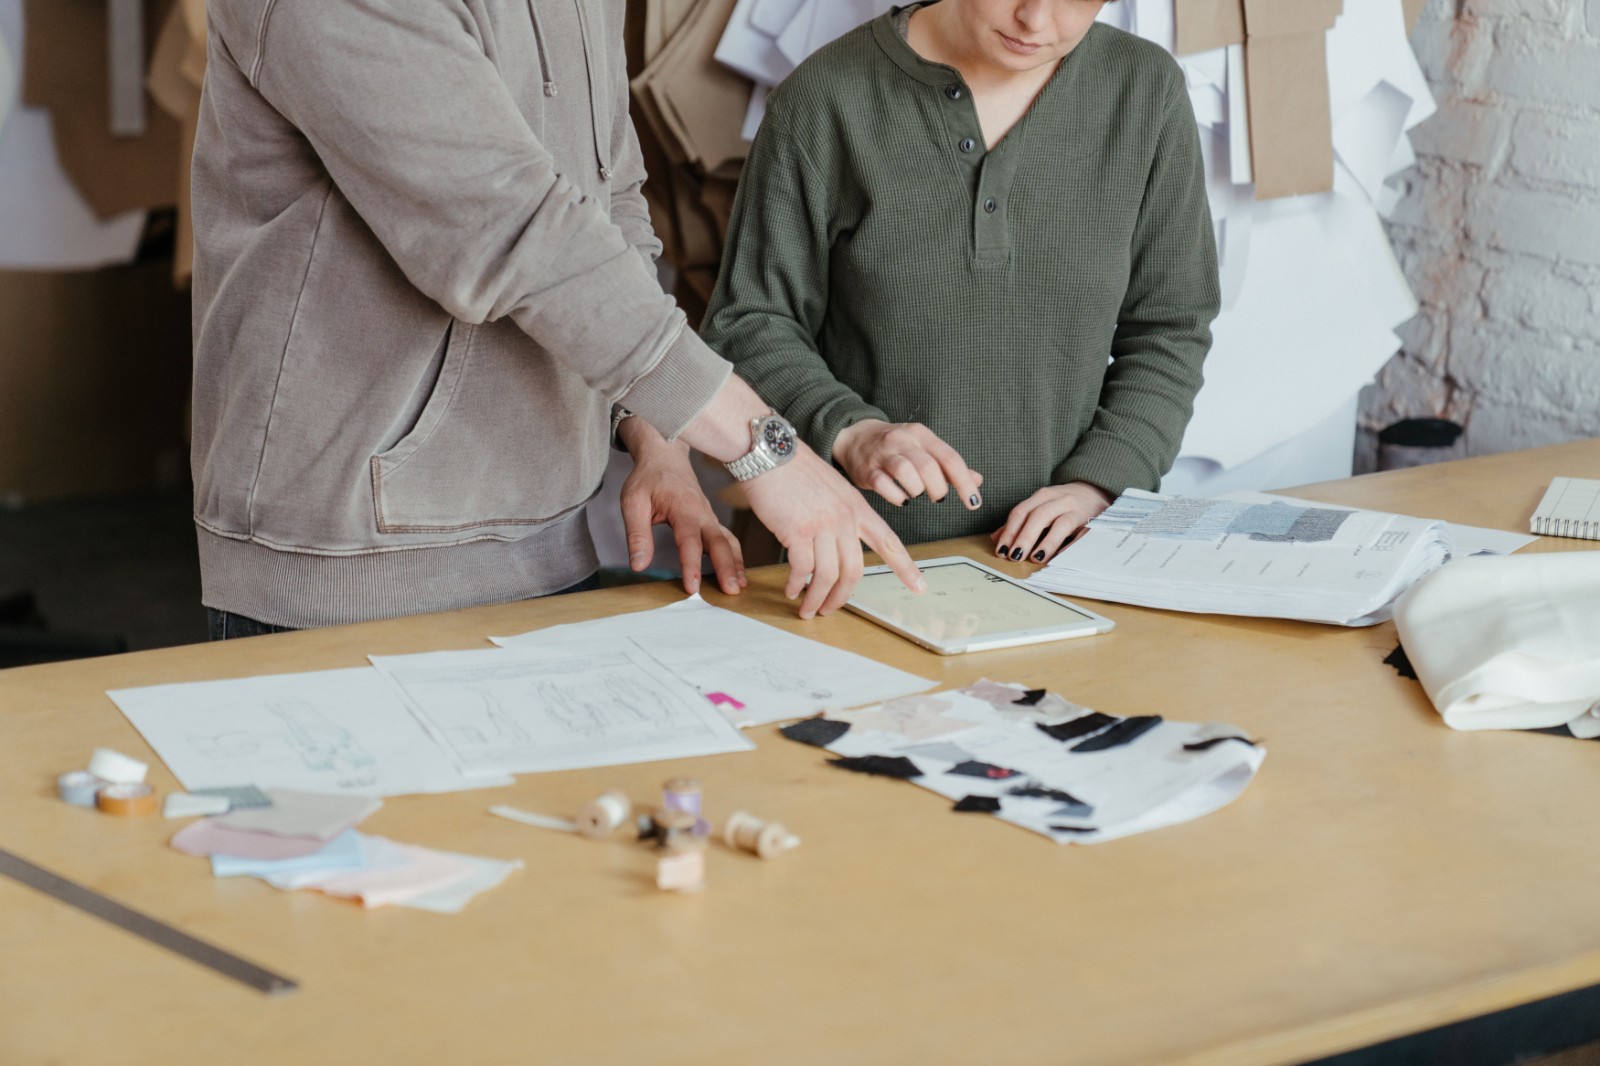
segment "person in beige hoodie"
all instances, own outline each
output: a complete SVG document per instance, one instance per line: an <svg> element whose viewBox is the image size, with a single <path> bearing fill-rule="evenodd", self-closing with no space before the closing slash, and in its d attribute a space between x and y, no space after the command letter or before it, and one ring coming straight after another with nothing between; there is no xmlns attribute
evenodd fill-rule
<svg viewBox="0 0 1600 1066"><path fill-rule="evenodd" d="M194 161L194 478L203 592L216 636L353 622L545 595L583 584L599 565L581 511L599 487L614 431L632 451L640 469L629 491L648 495L652 517L673 522L681 539L723 536L689 469L686 445L732 465L756 513L789 551L788 593L804 618L840 608L861 575L863 540L916 589L922 579L898 540L840 475L803 445L692 331L655 279L656 240L639 190L645 178L629 115L618 0L210 0L209 61ZM714 555L725 591L742 582L736 555Z"/></svg>

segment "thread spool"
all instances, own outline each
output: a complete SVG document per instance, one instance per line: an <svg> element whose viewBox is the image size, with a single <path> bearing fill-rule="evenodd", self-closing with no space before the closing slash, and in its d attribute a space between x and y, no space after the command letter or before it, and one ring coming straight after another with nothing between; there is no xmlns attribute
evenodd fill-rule
<svg viewBox="0 0 1600 1066"><path fill-rule="evenodd" d="M105 785L96 793L95 802L98 809L105 813L120 816L136 816L152 814L156 809L156 792L150 785L114 783Z"/></svg>
<svg viewBox="0 0 1600 1066"><path fill-rule="evenodd" d="M697 819L693 813L683 809L666 809L656 813L654 820L657 832L658 843L664 848L670 849L683 846L694 838Z"/></svg>
<svg viewBox="0 0 1600 1066"><path fill-rule="evenodd" d="M58 794L62 800L71 805L92 809L96 807L96 794L107 782L83 769L62 774L58 778Z"/></svg>
<svg viewBox="0 0 1600 1066"><path fill-rule="evenodd" d="M687 777L675 777L664 783L662 793L662 805L664 810L673 810L684 811L692 814L695 820L693 831L699 835L707 835L710 831L710 824L703 818L702 805L703 789L698 779Z"/></svg>
<svg viewBox="0 0 1600 1066"><path fill-rule="evenodd" d="M625 794L615 791L602 794L580 811L576 820L579 831L584 835L593 838L604 838L630 819L631 802Z"/></svg>
<svg viewBox="0 0 1600 1066"><path fill-rule="evenodd" d="M730 847L755 854L763 859L770 859L798 846L802 841L778 822L765 822L744 811L737 811L728 818L724 828L723 841Z"/></svg>

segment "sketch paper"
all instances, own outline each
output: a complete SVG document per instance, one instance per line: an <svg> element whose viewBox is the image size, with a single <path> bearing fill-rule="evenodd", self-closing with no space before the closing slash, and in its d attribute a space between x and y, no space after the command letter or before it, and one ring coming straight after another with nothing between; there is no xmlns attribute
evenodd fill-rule
<svg viewBox="0 0 1600 1066"><path fill-rule="evenodd" d="M740 727L809 715L828 707L846 707L891 699L932 688L935 682L784 631L709 604L696 595L667 607L549 628L511 637L491 637L492 642L508 648L584 649L632 644L706 697L722 692L744 706L737 709L719 700L725 714Z"/></svg>
<svg viewBox="0 0 1600 1066"><path fill-rule="evenodd" d="M520 648L371 657L373 663L459 765L471 773L523 773L662 760L747 750L754 747L709 701L641 650L589 644L586 651L573 648Z"/></svg>
<svg viewBox="0 0 1600 1066"><path fill-rule="evenodd" d="M1295 619L1351 626L1373 625L1388 618L1394 600L1406 587L1448 560L1452 546L1443 523L1387 513L1336 508L1273 497L1256 497L1267 502L1167 497L1131 490L1089 524L1088 530L1027 581L1036 588L1144 606L1204 613Z"/></svg>
<svg viewBox="0 0 1600 1066"><path fill-rule="evenodd" d="M1520 533L1448 522L1439 522L1447 530L1452 546L1452 560L1478 555L1500 555L1511 554L1538 538ZM1223 499L1249 503L1275 503L1315 508L1334 506L1327 504L1278 494L1241 491L1227 494Z"/></svg>
<svg viewBox="0 0 1600 1066"><path fill-rule="evenodd" d="M342 792L370 796L449 791L509 784L508 778L465 775L415 718L406 704L375 669L350 669L116 690L108 694L188 790L251 784L318 792Z"/></svg>
<svg viewBox="0 0 1600 1066"><path fill-rule="evenodd" d="M1091 741L1134 720L1099 713L1054 696L1040 702L1049 706L996 705L993 682L985 682L988 699L962 690L915 698L922 705L911 719L896 712L894 703L835 716L852 727L825 747L840 756L909 759L922 774L909 780L956 802L978 796L986 808L997 802L996 817L1064 843L1096 843L1188 820L1217 809L1243 793L1264 758L1265 749L1246 742L1196 743L1214 737L1243 738L1242 730L1219 723L1144 722L1133 740L1095 750ZM936 745L926 742L923 725L936 706L945 723ZM1040 725L1063 726L1064 742L1041 730ZM910 720L918 724L912 731L899 727ZM1009 685L1020 697L1027 689Z"/></svg>

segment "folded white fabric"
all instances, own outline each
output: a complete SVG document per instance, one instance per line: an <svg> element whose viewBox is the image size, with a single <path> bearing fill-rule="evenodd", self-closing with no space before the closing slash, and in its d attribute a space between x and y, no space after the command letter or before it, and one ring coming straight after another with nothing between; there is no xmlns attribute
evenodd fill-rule
<svg viewBox="0 0 1600 1066"><path fill-rule="evenodd" d="M1414 584L1398 601L1395 618L1403 646L1422 685L1448 725L1457 729L1526 729L1568 725L1576 737L1600 736L1600 551L1460 559L1452 562Z"/></svg>

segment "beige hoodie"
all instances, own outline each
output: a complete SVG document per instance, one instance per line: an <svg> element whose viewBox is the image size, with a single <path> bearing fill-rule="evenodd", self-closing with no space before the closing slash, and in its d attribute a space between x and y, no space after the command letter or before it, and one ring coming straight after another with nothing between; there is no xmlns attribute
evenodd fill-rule
<svg viewBox="0 0 1600 1066"><path fill-rule="evenodd" d="M720 388L729 368L697 339L656 282L650 259L659 252L639 190L645 176L628 115L621 0L210 0L210 55L193 176L196 241L193 465L205 604L279 625L324 625L520 598L555 591L587 576L597 565L580 512L606 467L609 410L621 403L674 437Z"/></svg>

